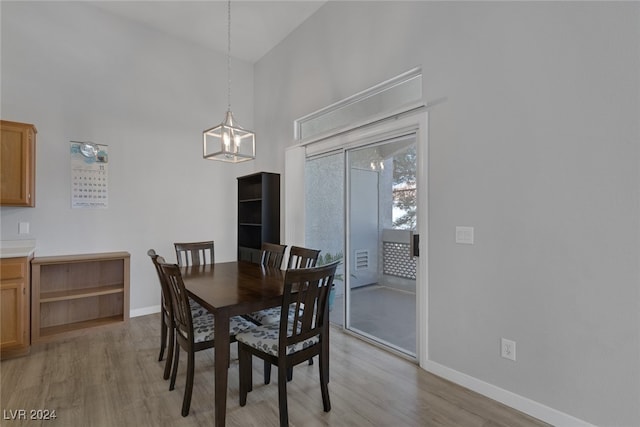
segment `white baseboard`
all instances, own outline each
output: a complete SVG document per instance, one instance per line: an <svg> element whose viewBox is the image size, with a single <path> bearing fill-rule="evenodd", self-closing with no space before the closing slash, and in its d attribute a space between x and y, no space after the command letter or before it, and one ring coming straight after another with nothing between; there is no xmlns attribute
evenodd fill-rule
<svg viewBox="0 0 640 427"><path fill-rule="evenodd" d="M160 312L160 305L156 305L156 306L145 307L138 309L130 310L130 316L131 318L141 316L158 313Z"/></svg>
<svg viewBox="0 0 640 427"><path fill-rule="evenodd" d="M427 361L424 367L427 371L506 405L533 417L557 427L595 427L594 425L529 399L480 380L432 361Z"/></svg>

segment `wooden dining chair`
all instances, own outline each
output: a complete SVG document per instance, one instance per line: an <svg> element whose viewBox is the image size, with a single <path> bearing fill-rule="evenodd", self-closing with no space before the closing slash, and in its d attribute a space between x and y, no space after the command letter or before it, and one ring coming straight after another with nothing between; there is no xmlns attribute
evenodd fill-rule
<svg viewBox="0 0 640 427"><path fill-rule="evenodd" d="M315 267L319 256L320 250L311 249L297 246L291 246L288 260L287 269L295 269Z"/></svg>
<svg viewBox="0 0 640 427"><path fill-rule="evenodd" d="M290 250L290 255L287 269L294 269L315 267L319 256L320 250L310 249L296 246L292 246ZM280 307L276 307L274 308L266 309L251 313L248 315L252 320L260 324L268 324L280 322ZM262 264L266 266L265 259L270 259L265 256L265 247L263 246ZM278 245L278 251L281 247L283 254L286 247L287 246Z"/></svg>
<svg viewBox="0 0 640 427"><path fill-rule="evenodd" d="M171 363L173 357L174 343L173 309L171 303L171 297L169 289L166 283L160 266L157 260L158 256L154 249L148 249L147 254L151 259L156 270L161 288L161 343L158 361L163 361L165 348L167 348L167 357L163 377L165 380L169 378Z"/></svg>
<svg viewBox="0 0 640 427"><path fill-rule="evenodd" d="M182 416L187 416L189 412L194 378L195 352L214 347L214 316L208 312L201 316L193 317L187 292L185 288L179 265L166 263L162 257L158 257L157 261L160 266L171 295L173 318L175 329L175 341L178 346L174 351L170 386L170 390L174 390L177 373L181 347L187 354L187 375L182 408ZM230 340L234 343L236 334L256 327L253 323L239 316L234 316L229 319L230 325Z"/></svg>
<svg viewBox="0 0 640 427"><path fill-rule="evenodd" d="M308 360L315 355L319 355L319 377L324 411L328 412L331 408L328 390L329 374L329 322L328 299L338 262L305 269L292 269L286 271L281 308L281 317L279 323L259 326L251 330L237 334L240 376L239 397L240 406L245 406L248 392L252 390L252 356L257 356L270 364L278 367L278 395L281 426L288 426L287 388L288 374L294 366ZM294 314L292 318L288 314L291 304L294 308Z"/></svg>
<svg viewBox="0 0 640 427"><path fill-rule="evenodd" d="M261 264L267 266L281 268L282 262L286 248L286 245L276 244L272 243L264 242L261 247L262 252L261 255Z"/></svg>
<svg viewBox="0 0 640 427"><path fill-rule="evenodd" d="M281 267L286 245L275 244L271 243L263 243L262 246L261 265L271 267ZM272 323L279 321L280 311L280 307L265 309L250 313L246 316L255 323L259 324Z"/></svg>
<svg viewBox="0 0 640 427"><path fill-rule="evenodd" d="M311 249L297 246L291 246L287 269L294 269L314 267L316 265L320 250ZM280 321L281 309L279 306L250 313L248 316L249 319L261 325L278 323ZM271 376L271 364L266 361L264 363L264 384L269 384ZM289 307L289 316L293 316L293 308ZM313 358L309 358L309 365L313 365ZM289 373L289 380L292 380L292 370Z"/></svg>
<svg viewBox="0 0 640 427"><path fill-rule="evenodd" d="M214 241L203 241L201 242L174 243L174 246L176 254L177 264L182 267L182 266L214 264L215 260L214 251Z"/></svg>
<svg viewBox="0 0 640 427"><path fill-rule="evenodd" d="M147 254L151 259L156 271L161 289L161 340L160 351L158 361L163 361L165 348L167 348L167 357L163 377L165 380L169 378L171 365L172 364L174 347L175 340L174 335L174 330L173 309L171 301L171 294L163 273L161 268L158 262L158 258L163 258L156 254L155 249L148 249ZM200 304L193 300L189 299L190 310L193 318L206 314L207 310L203 308Z"/></svg>

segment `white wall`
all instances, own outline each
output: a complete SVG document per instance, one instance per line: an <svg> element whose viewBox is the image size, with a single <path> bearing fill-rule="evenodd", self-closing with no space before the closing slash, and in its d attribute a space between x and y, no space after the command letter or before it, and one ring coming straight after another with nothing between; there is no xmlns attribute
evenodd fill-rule
<svg viewBox="0 0 640 427"><path fill-rule="evenodd" d="M423 71L426 102L445 97L447 101L431 110L429 128L429 357L431 362L590 423L605 426L640 426L640 209L639 205L640 3L552 2L329 2L255 66L255 126L262 136L283 148L292 144L292 121L419 65ZM455 225L475 226L475 246L454 244ZM517 363L499 357L500 337L517 341Z"/></svg>
<svg viewBox="0 0 640 427"><path fill-rule="evenodd" d="M201 131L221 122L227 107L226 54L207 51L110 15L85 2L1 2L2 67L1 118L34 123L37 128L36 208L2 208L2 239L37 238L37 256L122 250L131 252L131 308L134 313L158 305L160 294L156 274L146 254L147 249L154 248L169 260L175 259L172 242L214 239L217 260L233 260L236 256L236 177L269 167L264 161L232 165L202 160ZM109 207L105 210L70 209L69 140L89 140L109 145ZM233 111L244 127L252 128L253 72L251 64L233 61ZM17 236L19 221L30 221L31 236Z"/></svg>

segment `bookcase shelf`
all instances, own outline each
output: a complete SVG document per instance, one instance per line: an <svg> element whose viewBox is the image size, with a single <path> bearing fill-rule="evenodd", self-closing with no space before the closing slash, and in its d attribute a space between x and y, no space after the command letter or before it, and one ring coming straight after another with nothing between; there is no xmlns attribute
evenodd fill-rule
<svg viewBox="0 0 640 427"><path fill-rule="evenodd" d="M49 340L80 333L90 328L127 321L129 317L129 290L130 254L126 252L105 253L44 257L35 257L31 263L32 288L31 329L32 342Z"/></svg>
<svg viewBox="0 0 640 427"><path fill-rule="evenodd" d="M275 173L260 172L238 178L238 259L253 262L260 262L260 250L263 242L280 243L280 175Z"/></svg>
<svg viewBox="0 0 640 427"><path fill-rule="evenodd" d="M84 331L90 328L102 326L111 325L118 322L122 322L123 320L122 316L112 316L110 317L106 317L65 324L42 328L40 330L40 338L42 341L55 338L62 336L67 336L73 333L77 333L79 331Z"/></svg>
<svg viewBox="0 0 640 427"><path fill-rule="evenodd" d="M122 293L124 289L123 283L118 285L110 285L92 288L76 289L59 291L49 292L41 292L40 297L40 302L43 303L91 297L94 296L114 294Z"/></svg>

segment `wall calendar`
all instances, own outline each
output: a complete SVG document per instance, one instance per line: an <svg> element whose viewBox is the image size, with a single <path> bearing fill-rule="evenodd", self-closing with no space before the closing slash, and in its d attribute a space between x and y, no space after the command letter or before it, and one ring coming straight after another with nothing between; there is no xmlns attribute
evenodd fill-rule
<svg viewBox="0 0 640 427"><path fill-rule="evenodd" d="M71 208L89 208L104 209L108 207L108 146L94 143L71 141L70 151L71 159Z"/></svg>

